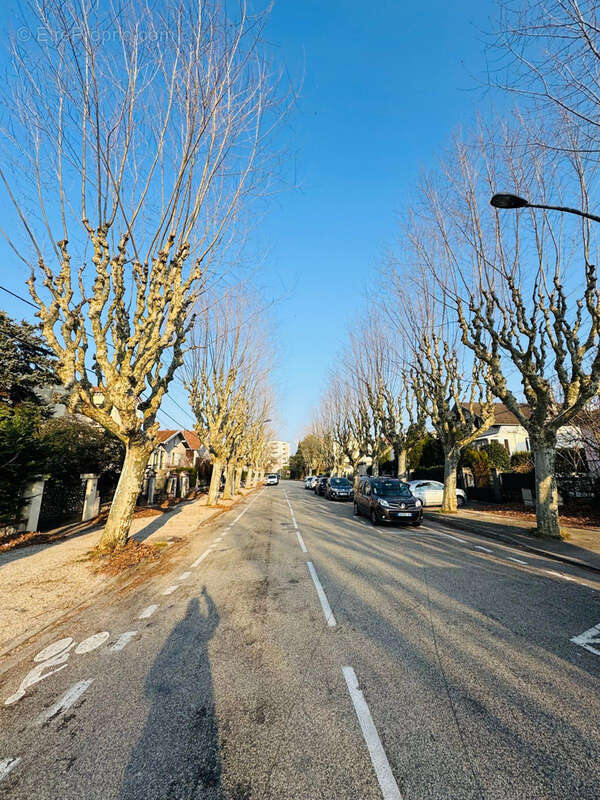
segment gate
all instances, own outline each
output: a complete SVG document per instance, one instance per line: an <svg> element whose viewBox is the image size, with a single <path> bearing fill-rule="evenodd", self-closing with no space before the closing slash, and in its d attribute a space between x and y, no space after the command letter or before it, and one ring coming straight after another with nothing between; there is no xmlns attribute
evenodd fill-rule
<svg viewBox="0 0 600 800"><path fill-rule="evenodd" d="M67 482L54 479L50 479L45 483L38 524L38 530L44 532L65 525L81 521L84 503L86 482L78 478L71 482Z"/></svg>

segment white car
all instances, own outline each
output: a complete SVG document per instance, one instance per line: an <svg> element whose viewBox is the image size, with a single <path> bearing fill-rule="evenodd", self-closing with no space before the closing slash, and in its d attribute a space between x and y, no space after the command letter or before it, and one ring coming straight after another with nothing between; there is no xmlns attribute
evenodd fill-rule
<svg viewBox="0 0 600 800"><path fill-rule="evenodd" d="M315 476L310 475L306 477L305 482L305 489L312 489L313 487L313 480Z"/></svg>
<svg viewBox="0 0 600 800"><path fill-rule="evenodd" d="M409 482L411 493L422 501L423 506L434 506L442 504L444 484L440 482L431 480L416 480ZM465 505L467 501L466 493L461 488L456 488L457 506L461 507Z"/></svg>
<svg viewBox="0 0 600 800"><path fill-rule="evenodd" d="M279 482L279 475L276 473L270 473L272 474L267 474L266 477L265 484L268 485L277 485Z"/></svg>

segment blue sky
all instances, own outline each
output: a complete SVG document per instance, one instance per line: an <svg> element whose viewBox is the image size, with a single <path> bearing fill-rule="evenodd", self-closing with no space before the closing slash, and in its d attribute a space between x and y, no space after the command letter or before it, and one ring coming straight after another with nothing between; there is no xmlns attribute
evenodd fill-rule
<svg viewBox="0 0 600 800"><path fill-rule="evenodd" d="M421 4L400 0L278 0L266 32L274 58L286 67L293 82L300 87L297 106L277 135L289 154L284 177L297 186L277 194L256 237L266 253L260 282L267 296L276 300L273 310L278 362L275 379L279 403L276 437L295 443L309 421L349 327L360 331L364 291L373 284L382 251L394 240L397 214L401 212L422 169L431 166L457 124L467 123L488 98L478 82L483 76L484 38L495 12L492 0L429 0ZM193 424L182 385L176 382L159 418L164 427ZM26 297L25 270L4 243L0 243L1 284ZM0 291L0 306L12 315L31 319L34 309ZM5 34L11 19L6 5L1 26Z"/></svg>
<svg viewBox="0 0 600 800"><path fill-rule="evenodd" d="M279 286L281 300L275 310L279 357L277 379L280 401L280 437L295 443L310 419L348 328L360 331L365 289L374 287L383 250L393 242L398 218L422 169L430 167L458 124L468 123L479 108L490 102L479 81L483 79L485 34L490 29L495 5L489 0L428 1L414 4L399 0L301 0L281 0L275 7L267 34L295 77L305 71L297 109L281 133L294 158L297 189L280 195L261 232L270 249L268 278L275 295Z"/></svg>

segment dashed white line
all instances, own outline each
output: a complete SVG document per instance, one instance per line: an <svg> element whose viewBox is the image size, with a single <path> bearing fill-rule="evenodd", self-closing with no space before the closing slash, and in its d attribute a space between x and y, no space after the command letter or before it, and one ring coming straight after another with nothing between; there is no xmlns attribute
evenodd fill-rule
<svg viewBox="0 0 600 800"><path fill-rule="evenodd" d="M198 567L201 562L212 552L213 548L211 547L206 551L198 558L193 563L191 566L194 568Z"/></svg>
<svg viewBox="0 0 600 800"><path fill-rule="evenodd" d="M94 679L88 679L77 683L70 687L60 699L55 704L38 716L36 721L38 725L43 725L51 721L54 717L67 710L79 699L92 683Z"/></svg>
<svg viewBox="0 0 600 800"><path fill-rule="evenodd" d="M475 545L474 548L474 549L485 552L489 554L493 554L494 551L485 547L479 545Z"/></svg>
<svg viewBox="0 0 600 800"><path fill-rule="evenodd" d="M332 627L336 625L336 621L325 593L311 561L307 561L307 567L315 585L316 589L328 626Z"/></svg>
<svg viewBox="0 0 600 800"><path fill-rule="evenodd" d="M358 680L352 667L344 666L343 672L356 714L362 731L384 800L402 800L402 796L392 771L364 696L358 685Z"/></svg>
<svg viewBox="0 0 600 800"><path fill-rule="evenodd" d="M182 573L177 580L181 581L185 581L186 580L190 577L191 573L190 571L185 571L187 572Z"/></svg>
<svg viewBox="0 0 600 800"><path fill-rule="evenodd" d="M443 537L449 538L460 543L465 544L468 542L461 538L427 527L423 527L423 529L436 535L445 536ZM418 533L418 531L415 532Z"/></svg>
<svg viewBox="0 0 600 800"><path fill-rule="evenodd" d="M523 565L528 565L528 562L520 559L508 556L507 555L507 559L516 563Z"/></svg>
<svg viewBox="0 0 600 800"><path fill-rule="evenodd" d="M21 757L16 757L12 758L0 758L0 780L1 782L20 761L21 761Z"/></svg>
<svg viewBox="0 0 600 800"><path fill-rule="evenodd" d="M161 593L164 595L169 595L175 592L179 587L179 585L172 585L168 587Z"/></svg>
<svg viewBox="0 0 600 800"><path fill-rule="evenodd" d="M158 609L160 605L154 604L149 606L140 613L137 619L146 619L153 615Z"/></svg>
<svg viewBox="0 0 600 800"><path fill-rule="evenodd" d="M112 645L109 649L111 651L119 651L123 649L138 633L138 631L127 631L120 635L118 639Z"/></svg>
<svg viewBox="0 0 600 800"><path fill-rule="evenodd" d="M296 528L296 533L299 544L301 549L303 553L307 553L307 549L302 536L299 530L297 529Z"/></svg>

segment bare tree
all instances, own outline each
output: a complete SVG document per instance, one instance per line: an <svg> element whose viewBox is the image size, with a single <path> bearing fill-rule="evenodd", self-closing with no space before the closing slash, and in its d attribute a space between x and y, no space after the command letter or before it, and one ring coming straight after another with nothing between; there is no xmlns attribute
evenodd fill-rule
<svg viewBox="0 0 600 800"><path fill-rule="evenodd" d="M490 209L487 201L495 187L506 181L520 193L545 200L576 188L584 208L588 207L592 174L579 156L579 132L565 117L564 135L570 137L571 147L568 156L561 159L534 144L524 144L520 121L515 128L505 128L498 146L484 129L467 144L458 141L455 158L444 173L448 192L427 190L432 215L445 250L445 264L430 265L456 308L463 341L488 368L490 390L509 408L529 434L535 461L537 530L541 536L560 537L557 490L554 474L557 431L572 421L600 389L600 300L590 224L584 220L576 221L534 209L502 216ZM519 392L511 373L517 375L525 403L519 402ZM529 119L527 129L535 123ZM448 197L455 198L450 207Z"/></svg>
<svg viewBox="0 0 600 800"><path fill-rule="evenodd" d="M386 306L387 315L397 334L398 341L404 355L403 373L405 382L410 383L419 411L419 429L428 418L441 442L444 453L444 487L442 511L455 511L457 507L456 492L456 476L461 451L493 424L493 404L487 381L487 368L477 359L471 359L470 364L460 343L460 331L455 319L448 318L448 305L432 291L431 277L426 268L414 266L429 258L431 265L437 263L436 250L430 232L422 230L414 220L409 230L404 255L406 261L387 269L387 292L391 300Z"/></svg>
<svg viewBox="0 0 600 800"><path fill-rule="evenodd" d="M225 498L233 494L235 469L248 448L248 437L256 442L254 449L255 463L262 455L262 445L267 418L258 416L268 406L265 386L270 368L270 359L265 343L264 328L254 298L244 290L238 289L218 301L212 302L198 314L191 336L191 346L185 360L186 384L190 393L190 402L197 421L197 432L213 459L213 468L207 502L210 507L217 503L221 479L225 470Z"/></svg>
<svg viewBox="0 0 600 800"><path fill-rule="evenodd" d="M40 0L31 4L30 41L14 43L15 77L10 86L11 115L4 139L8 151L0 175L16 210L24 237L6 233L14 250L33 271L29 283L46 340L58 358L57 373L69 392L69 407L107 428L126 444L126 457L100 546L105 550L125 544L148 457L155 443L157 410L182 360L191 309L219 251L230 240L241 201L255 193L264 180L263 143L272 96L258 50L262 19L250 19L243 5L237 18L228 15L218 1L155 5L133 0L124 7L85 0ZM42 275L42 290L35 276Z"/></svg>
<svg viewBox="0 0 600 800"><path fill-rule="evenodd" d="M350 346L344 360L349 380L355 388L357 397L356 408L356 421L359 440L364 448L364 453L372 459L372 474L378 476L381 459L390 449L390 443L386 438L386 381L389 377L389 355L385 341L381 336L381 327L374 314L360 337L350 333Z"/></svg>
<svg viewBox="0 0 600 800"><path fill-rule="evenodd" d="M333 437L342 459L346 459L352 470L353 480L356 489L358 478L358 466L363 457L363 451L360 439L360 430L356 391L352 385L340 375L334 375L331 382L327 395L332 422L331 428Z"/></svg>
<svg viewBox="0 0 600 800"><path fill-rule="evenodd" d="M499 69L489 75L492 85L519 95L520 101L529 103L541 119L550 115L568 116L571 123L578 128L581 141L580 156L596 160L600 145L600 12L595 0L500 0L493 47L500 50L501 61L494 57ZM570 137L561 135L564 131L560 125L551 135L537 138L537 143L551 150L561 149L569 152L572 148Z"/></svg>

